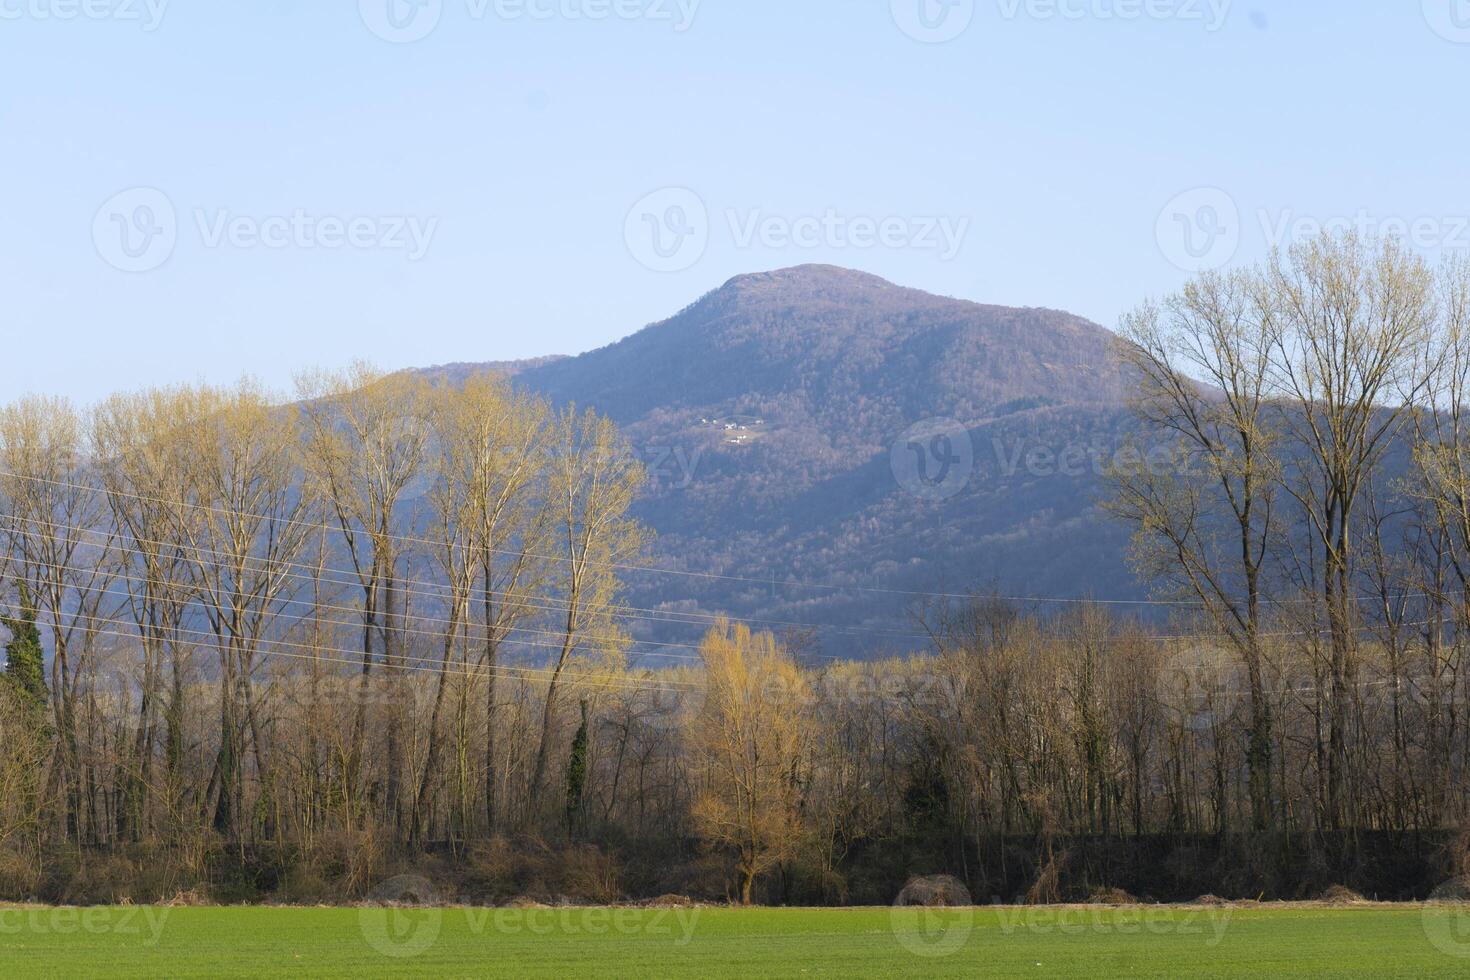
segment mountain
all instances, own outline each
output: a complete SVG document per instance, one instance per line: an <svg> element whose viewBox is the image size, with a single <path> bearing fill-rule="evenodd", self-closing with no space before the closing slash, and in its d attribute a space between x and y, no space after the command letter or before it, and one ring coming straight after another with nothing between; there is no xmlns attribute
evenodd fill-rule
<svg viewBox="0 0 1470 980"><path fill-rule="evenodd" d="M436 380L446 380L453 384L461 383L472 375L489 372L495 373L507 377L513 377L528 370L548 365L566 359L564 355L550 355L524 360L468 363L460 362L441 365L423 369L419 373Z"/></svg>
<svg viewBox="0 0 1470 980"><path fill-rule="evenodd" d="M1128 437L1124 376L1109 352L1110 334L1098 325L1061 311L981 305L901 287L865 273L825 266L807 266L735 278L676 315L604 348L583 355L514 366L514 384L558 402L592 406L617 421L654 476L638 514L659 533L652 564L663 571L630 575L630 605L673 613L727 612L743 618L815 625L823 653L860 656L911 649L921 643L909 612L923 593L989 589L1020 595L1140 598L1142 590L1125 565L1126 533L1098 510L1100 466ZM698 640L697 626L639 620L639 638L681 643Z"/></svg>

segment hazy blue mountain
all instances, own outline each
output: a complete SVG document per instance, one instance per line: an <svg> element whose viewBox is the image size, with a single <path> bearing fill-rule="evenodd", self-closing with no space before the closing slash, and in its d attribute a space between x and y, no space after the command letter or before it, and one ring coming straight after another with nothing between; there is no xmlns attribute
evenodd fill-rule
<svg viewBox="0 0 1470 980"><path fill-rule="evenodd" d="M1100 326L1061 311L986 306L904 288L870 275L824 265L737 277L672 317L607 347L578 356L511 365L516 384L555 400L593 406L618 421L655 478L638 511L659 533L654 565L725 578L646 573L633 576L629 601L633 606L818 624L824 653L868 654L917 644L906 612L917 597L895 594L990 588L1019 595L1138 597L1144 593L1125 566L1126 532L1098 511L1098 462L1123 446L1129 426L1121 371L1109 354L1110 334ZM639 622L640 636L671 642L696 641L696 626ZM959 423L952 433L924 430L916 441L904 438L913 426L938 417ZM458 365L438 371L455 376L494 365ZM972 465L965 467L964 432L968 431Z"/></svg>

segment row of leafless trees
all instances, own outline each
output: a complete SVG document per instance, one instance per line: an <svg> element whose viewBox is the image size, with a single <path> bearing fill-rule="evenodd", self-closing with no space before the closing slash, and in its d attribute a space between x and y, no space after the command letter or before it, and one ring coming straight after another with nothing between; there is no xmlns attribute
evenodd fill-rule
<svg viewBox="0 0 1470 980"><path fill-rule="evenodd" d="M1227 645L1244 677L1252 827L1261 831L1287 823L1286 723L1274 703L1270 638L1285 631L1322 689L1315 716L1316 822L1333 831L1378 818L1385 788L1361 768L1367 728L1359 692L1364 683L1387 683L1395 717L1390 735L1400 781L1419 783L1429 799L1407 803L1397 787L1392 805L1417 810L1415 819L1441 819L1443 761L1415 772L1408 752L1412 734L1429 736L1438 757L1454 751L1456 714L1430 713L1428 731L1414 730L1403 702L1419 697L1442 703L1456 691L1470 566L1470 447L1464 427L1470 367L1470 262L1451 258L1437 271L1396 243L1326 236L1250 270L1204 276L1161 304L1146 305L1126 319L1119 348L1138 381L1136 408L1148 431L1175 446L1174 465L1116 472L1116 511L1136 527L1138 565L1165 595L1198 612L1204 628ZM1381 652L1388 660L1385 674L1368 673L1369 660Z"/></svg>
<svg viewBox="0 0 1470 980"><path fill-rule="evenodd" d="M369 886L391 861L450 852L466 869L509 839L642 857L626 888L821 901L889 901L909 873L958 873L977 895L1060 897L1072 843L1189 840L1320 841L1346 869L1356 834L1414 843L1463 825L1470 799L1466 591L1470 562L1470 454L1461 406L1470 380L1470 273L1453 263L1438 273L1393 246L1327 238L1251 271L1206 277L1128 319L1119 348L1135 378L1143 433L1174 451L1170 466L1117 467L1112 508L1137 528L1136 558L1169 615L1142 624L1090 603L1047 617L983 598L921 610L933 644L928 654L873 663L798 664L799 641L689 611L631 610L618 602L619 575L637 566L647 537L627 511L645 477L605 419L549 407L486 377L455 387L361 369L306 378L290 406L251 386L178 388L117 397L86 413L54 400L27 400L0 411L0 612L11 662L0 690L0 877L7 891L35 893L68 855L138 853L165 876L125 893L139 900L210 882L222 864L285 854L291 873L325 875L340 898ZM708 630L696 660L638 672L626 669L627 620L642 613Z"/></svg>
<svg viewBox="0 0 1470 980"><path fill-rule="evenodd" d="M999 603L976 600L935 616L935 655L878 662L799 667L778 638L722 623L711 628L697 665L634 673L604 659L577 659L559 679L564 698L547 733L541 731L551 676L531 668L495 678L495 730L483 730L491 675L457 667L361 677L360 667L324 655L262 671L253 694L259 734L241 765L241 839L233 843L214 826L209 787L217 787L224 689L187 667L175 727L180 747L172 763L160 743L142 803L139 845L118 834L134 783L141 646L101 649L80 697L76 752L84 773L82 827L101 829L105 851L144 845L171 870L164 886L124 881L120 894L147 901L207 882L220 852L287 846L293 862L332 880L327 899L358 893L385 878L391 857L446 847L472 865L478 848L500 836L529 836L641 855L646 867L627 890L828 902L889 901L910 873L961 873L976 895L1056 899L1068 894L1050 866L1074 842L1249 837L1253 813L1249 775L1251 691L1231 647L1197 638L1165 640L1094 605L1046 620ZM1347 769L1358 800L1354 830L1391 832L1405 841L1462 823L1469 801L1470 727L1459 645L1447 642L1438 669L1425 650L1397 657L1387 642L1364 642L1349 715L1355 722ZM1321 646L1275 635L1263 641L1263 672L1274 724L1273 804L1283 831L1301 840L1323 829L1325 707L1332 691ZM62 841L61 809L31 806L63 763L55 738L26 734L27 715L10 700L1 719L4 847L33 861L38 879ZM404 781L416 794L401 821L386 806L394 739L403 747ZM401 654L408 664L433 659L433 645L408 642ZM1022 842L1014 867L996 859L991 842ZM493 826L480 813L489 780L500 815ZM1248 894L1285 886L1253 878L1236 889ZM543 744L552 778L533 788ZM1197 889L1230 892L1231 884L1205 882ZM348 781L353 765L364 790L355 795Z"/></svg>
<svg viewBox="0 0 1470 980"><path fill-rule="evenodd" d="M430 813L453 815L447 829L461 836L534 820L550 775L551 740L574 664L618 656L625 643L610 613L618 568L639 561L644 533L626 514L643 476L610 423L589 412L555 411L486 377L455 388L361 368L302 379L299 401L287 408L248 382L232 388L185 387L114 397L88 414L54 399L28 399L0 410L0 610L11 622L36 625L48 664L42 702L7 714L7 735L29 728L33 738L4 741L36 763L6 777L45 776L0 830L0 843L22 833L90 846L209 835L241 850L255 841L380 827L391 840L418 841L429 831ZM539 683L536 718L523 717L507 680ZM505 732L529 730L529 757L509 769ZM536 653L535 669L502 662Z"/></svg>

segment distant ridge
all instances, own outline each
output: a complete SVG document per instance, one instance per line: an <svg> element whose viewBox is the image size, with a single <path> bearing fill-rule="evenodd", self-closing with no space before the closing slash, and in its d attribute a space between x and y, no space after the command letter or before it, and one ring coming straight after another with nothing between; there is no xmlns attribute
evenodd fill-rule
<svg viewBox="0 0 1470 980"><path fill-rule="evenodd" d="M520 360L476 363L456 362L419 369L419 373L434 379L444 379L457 384L472 375L483 373L496 373L509 377L513 377L531 369L543 367L565 359L567 355L550 355L534 358Z"/></svg>
<svg viewBox="0 0 1470 980"><path fill-rule="evenodd" d="M874 275L831 266L809 265L735 277L671 317L606 347L574 357L435 368L438 375L457 380L476 370L499 370L554 401L590 405L617 420L656 478L638 511L658 532L655 566L770 581L767 585L645 572L632 577L632 605L828 625L818 638L828 653L865 655L914 645L893 635L913 632L906 602L851 591L852 586L947 592L994 586L1017 594L1143 596L1123 562L1127 536L1100 512L1097 467L1089 462L1079 474L1019 462L1028 451L1090 447L1095 457L1121 446L1129 427L1122 371L1110 352L1111 334L1097 324L1058 310L985 305L898 286ZM952 419L969 432L974 463L969 480L945 500L915 497L895 474L890 450L914 424L934 418ZM696 628L640 622L641 636L679 642L697 640ZM835 588L799 588L793 581Z"/></svg>

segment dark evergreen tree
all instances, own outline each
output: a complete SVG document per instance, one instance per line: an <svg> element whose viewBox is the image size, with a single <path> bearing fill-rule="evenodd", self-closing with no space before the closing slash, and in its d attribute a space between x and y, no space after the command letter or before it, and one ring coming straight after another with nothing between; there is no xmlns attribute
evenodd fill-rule
<svg viewBox="0 0 1470 980"><path fill-rule="evenodd" d="M910 768L909 780L904 792L904 810L910 825L916 829L926 829L943 825L949 810L949 787L944 771L945 747L933 732L926 732L919 745L919 750Z"/></svg>
<svg viewBox="0 0 1470 980"><path fill-rule="evenodd" d="M584 698L581 702L581 722L573 741L567 772L566 818L569 837L574 834L576 819L582 807L583 794L587 777L588 755L588 703Z"/></svg>
<svg viewBox="0 0 1470 980"><path fill-rule="evenodd" d="M11 638L6 647L7 660L5 675L7 684L24 699L38 708L45 707L48 695L44 672L44 660L40 633L36 625L36 614L28 593L22 584L20 591L20 611L17 617L0 616L0 622L11 632Z"/></svg>

